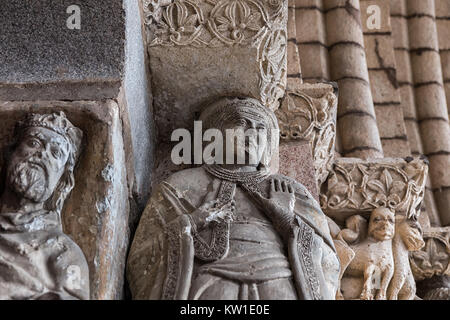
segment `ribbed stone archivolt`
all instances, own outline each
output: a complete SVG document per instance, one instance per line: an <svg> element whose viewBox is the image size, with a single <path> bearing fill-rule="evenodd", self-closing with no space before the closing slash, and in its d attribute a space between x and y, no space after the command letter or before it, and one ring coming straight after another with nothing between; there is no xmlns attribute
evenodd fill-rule
<svg viewBox="0 0 450 320"><path fill-rule="evenodd" d="M340 158L335 161L333 168L320 196L322 209L329 215L335 217L343 213L358 212L369 212L379 207L386 207L397 212L401 212L409 218L417 217L420 213L420 206L423 198L428 170L428 165L422 160L417 158L409 162L402 159L383 159L367 161L351 158Z"/></svg>

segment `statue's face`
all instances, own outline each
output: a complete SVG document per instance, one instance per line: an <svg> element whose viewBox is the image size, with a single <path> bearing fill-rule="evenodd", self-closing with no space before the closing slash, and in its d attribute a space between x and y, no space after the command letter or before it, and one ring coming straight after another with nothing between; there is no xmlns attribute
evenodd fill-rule
<svg viewBox="0 0 450 320"><path fill-rule="evenodd" d="M392 239L394 235L395 229L395 217L394 213L390 210L386 208L376 208L372 213L370 217L369 226L369 235L375 239L379 241L383 241Z"/></svg>
<svg viewBox="0 0 450 320"><path fill-rule="evenodd" d="M11 190L23 197L38 203L44 202L51 197L64 171L69 155L70 147L66 139L62 136L53 131L39 127L35 127L27 130L19 144L13 153L8 164L7 173L8 185Z"/></svg>
<svg viewBox="0 0 450 320"><path fill-rule="evenodd" d="M244 149L245 157L245 163L256 166L260 163L264 152L267 146L268 136L268 124L264 121L259 121L243 116L239 118L224 124L223 129L224 134L226 137L226 130L230 129L236 132L243 131L245 135L245 139L234 139L234 146L233 151L235 157L240 147ZM244 141L244 145L239 144L240 141Z"/></svg>

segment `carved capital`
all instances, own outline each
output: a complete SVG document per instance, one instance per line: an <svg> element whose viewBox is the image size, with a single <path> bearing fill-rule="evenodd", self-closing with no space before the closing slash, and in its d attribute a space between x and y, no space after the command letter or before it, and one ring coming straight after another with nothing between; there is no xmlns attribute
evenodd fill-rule
<svg viewBox="0 0 450 320"><path fill-rule="evenodd" d="M421 251L411 252L410 259L411 268L416 281L432 278L434 276L450 276L450 227L433 227L425 230L423 235L426 245Z"/></svg>
<svg viewBox="0 0 450 320"><path fill-rule="evenodd" d="M402 159L373 159L368 161L350 158L339 158L335 162L331 173L323 187L320 199L322 209L331 217L342 220L353 213L369 212L378 207L386 207L398 213L404 214L409 218L417 217L420 213L420 206L423 198L428 170L428 165L422 160L418 158L408 162Z"/></svg>
<svg viewBox="0 0 450 320"><path fill-rule="evenodd" d="M281 141L306 141L310 143L314 161L314 166L319 187L327 178L331 169L334 158L334 154L336 131L337 98L331 85L323 84L316 84L314 85L304 84L294 91L287 91L286 95L280 108L275 112L279 123Z"/></svg>
<svg viewBox="0 0 450 320"><path fill-rule="evenodd" d="M254 58L259 64L259 81L260 99L262 103L273 110L278 108L278 100L283 97L287 80L287 24L288 2L284 0L178 0L170 1L142 0L148 47L173 47L182 46L200 49L207 48L222 48L243 47L254 48L257 52Z"/></svg>

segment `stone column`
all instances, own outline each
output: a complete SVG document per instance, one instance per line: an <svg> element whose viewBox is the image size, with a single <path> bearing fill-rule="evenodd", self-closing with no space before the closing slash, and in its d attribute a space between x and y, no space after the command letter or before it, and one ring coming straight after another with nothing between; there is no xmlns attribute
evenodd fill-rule
<svg viewBox="0 0 450 320"><path fill-rule="evenodd" d="M446 98L447 102L450 101L450 1L444 0L435 0L436 12L436 22L438 34L439 48L441 60L441 63L444 81L444 86L446 94ZM450 106L447 104L448 113L450 114Z"/></svg>
<svg viewBox="0 0 450 320"><path fill-rule="evenodd" d="M408 23L406 17L406 0L391 0L390 3L392 30L392 34L395 45L394 49L397 67L397 77L401 99L401 104L404 116L404 121L412 155L417 156L423 153L422 141L420 136L419 125L418 125L413 82L409 49ZM430 223L435 226L440 226L439 216L437 211L431 186L430 178L428 176L427 185L425 191L424 204L422 208L423 214L420 219L429 219L429 221L424 223L426 225Z"/></svg>
<svg viewBox="0 0 450 320"><path fill-rule="evenodd" d="M364 34L364 42L371 88L374 104L377 122L384 153L385 157L405 157L411 154L405 128L396 75L396 67L391 28L390 19L390 11L389 2L382 0L360 0L361 12L361 18ZM375 6L380 9L378 18L379 26L370 23L374 17L370 6Z"/></svg>
<svg viewBox="0 0 450 320"><path fill-rule="evenodd" d="M325 8L326 24L331 70L331 80L339 82L338 127L340 132L347 132L341 136L342 148L342 154L347 157L374 158L383 157L383 151L377 124L369 81L361 22L360 18L359 1L329 0L324 2Z"/></svg>
<svg viewBox="0 0 450 320"><path fill-rule="evenodd" d="M297 44L296 33L296 21L295 16L296 12L295 4L295 0L289 0L288 5L288 23L287 30L288 34L287 55L287 89L294 89L302 83L302 78L300 60Z"/></svg>
<svg viewBox="0 0 450 320"><path fill-rule="evenodd" d="M303 79L306 82L328 81L330 79L329 72L325 21L324 17L322 0L296 0L295 9L296 14L297 42L302 65Z"/></svg>
<svg viewBox="0 0 450 320"><path fill-rule="evenodd" d="M425 154L430 160L430 177L437 206L441 221L444 226L450 224L450 183L450 148L448 116L439 51L435 14L435 5L434 0L408 0L407 5L407 13L410 50L417 114Z"/></svg>

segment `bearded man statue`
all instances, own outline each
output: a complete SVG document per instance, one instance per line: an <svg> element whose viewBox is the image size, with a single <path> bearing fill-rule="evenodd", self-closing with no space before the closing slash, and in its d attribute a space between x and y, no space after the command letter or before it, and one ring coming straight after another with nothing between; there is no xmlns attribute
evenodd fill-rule
<svg viewBox="0 0 450 320"><path fill-rule="evenodd" d="M250 136L241 147L245 149L246 157L242 164L228 164L214 163L177 172L161 183L155 190L140 220L128 259L127 274L133 299L187 299L192 300L215 299L238 300L280 299L292 300L334 299L338 285L339 261L330 234L326 218L317 202L304 186L290 178L277 174L271 174L271 159L278 149L278 125L274 113L260 104L257 100L249 98L223 98L205 108L200 117L203 127L207 129L217 129L225 134L229 130L245 130L252 129L266 139L258 145L263 148L250 148L251 142L256 140Z"/></svg>
<svg viewBox="0 0 450 320"><path fill-rule="evenodd" d="M61 213L66 198L74 187L74 169L80 150L82 131L71 124L63 112L48 114L30 114L16 125L15 142L4 156L6 163L3 173L4 180L0 186L2 193L0 200L0 300L66 300L89 299L89 276L87 263L82 251L62 230Z"/></svg>

